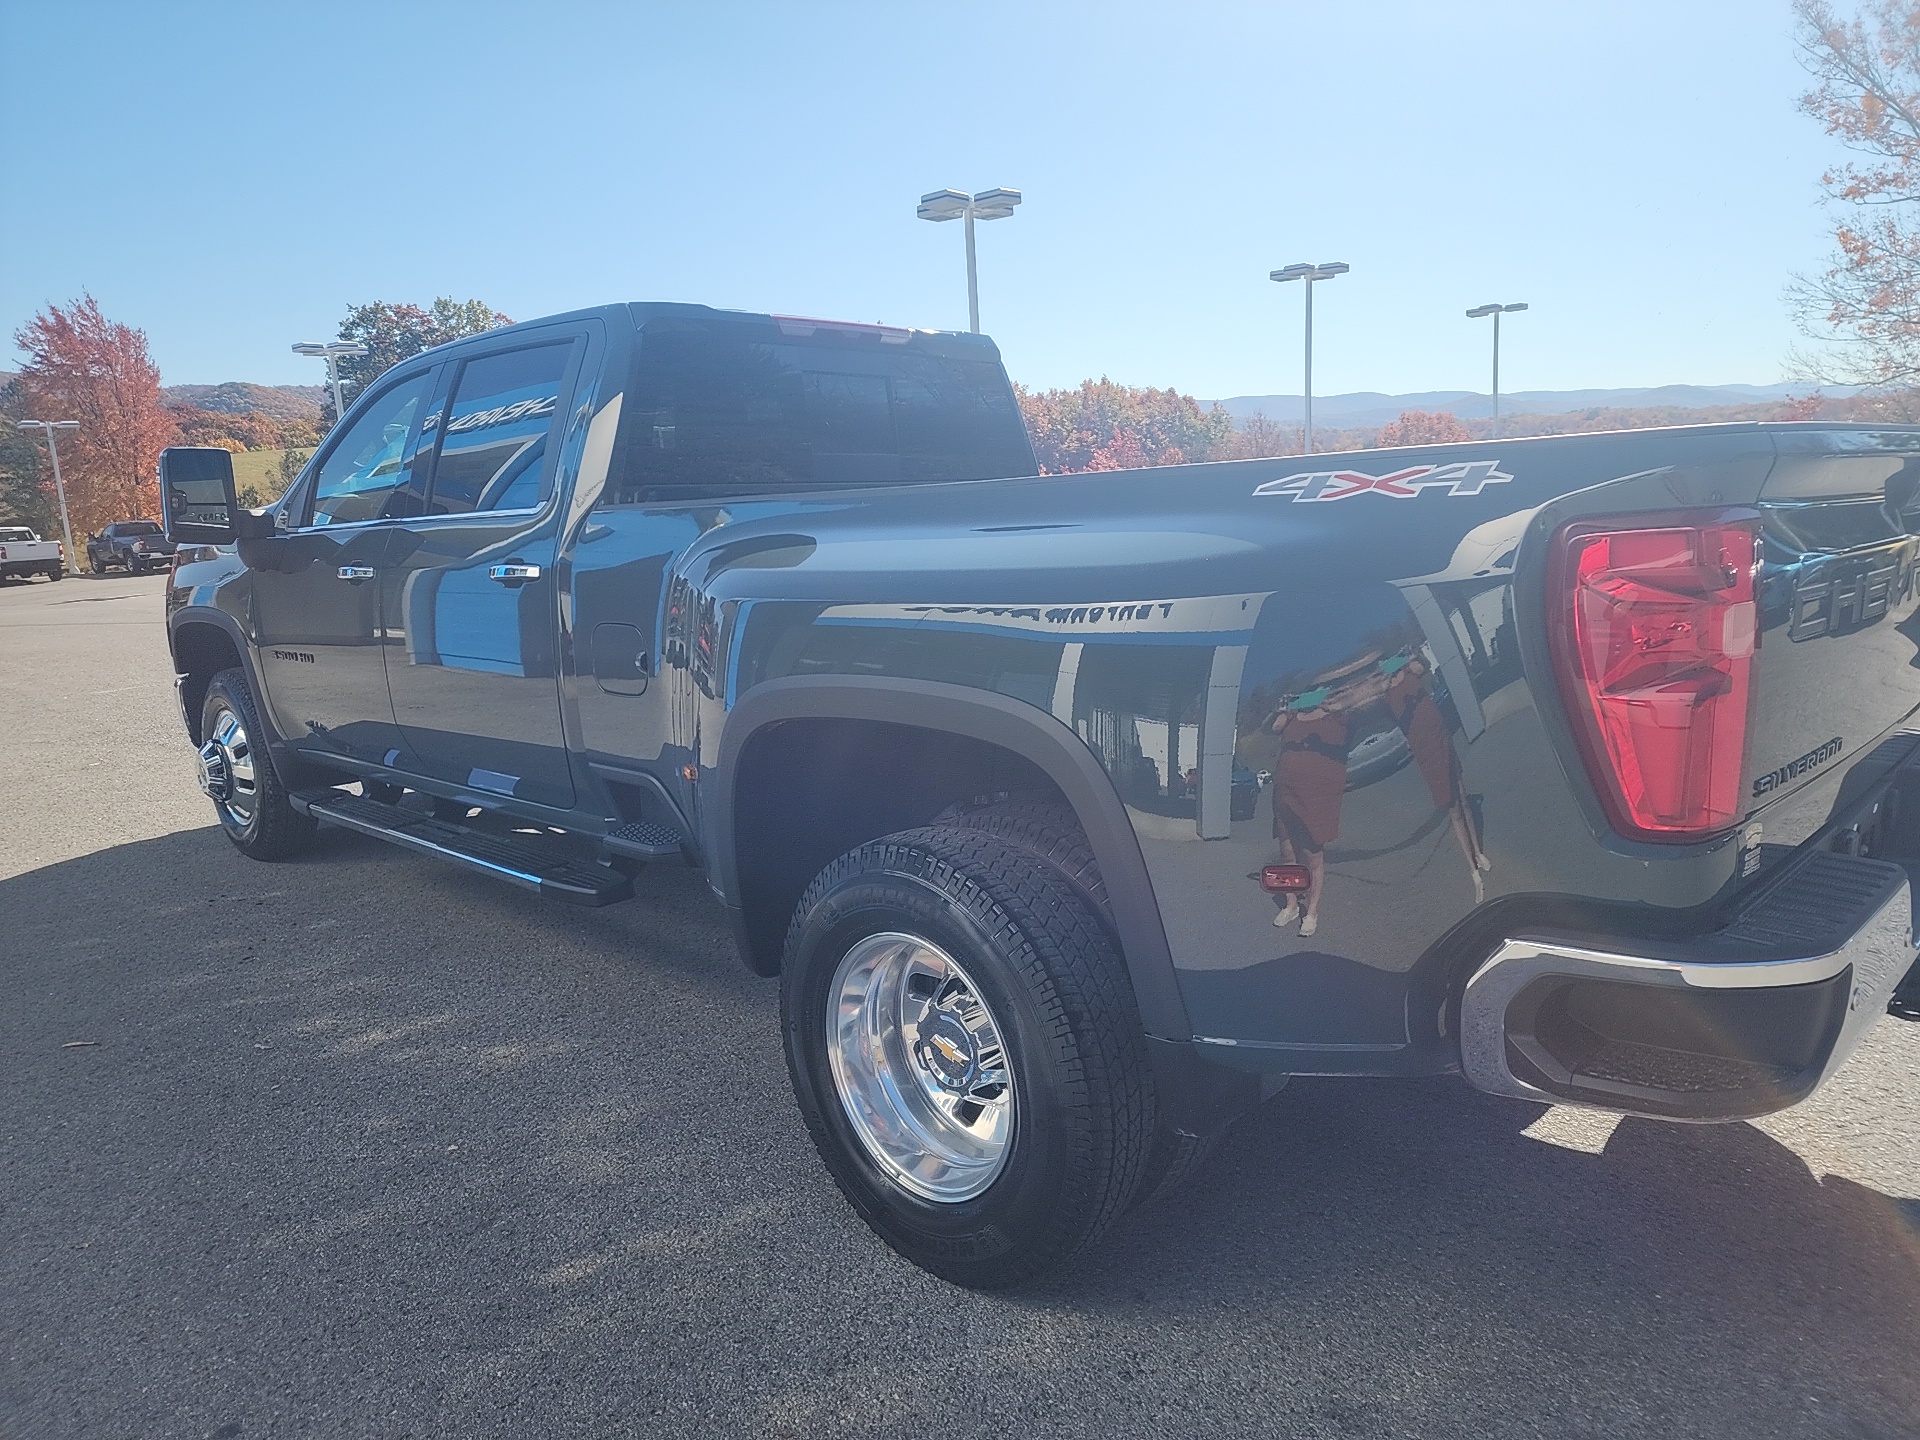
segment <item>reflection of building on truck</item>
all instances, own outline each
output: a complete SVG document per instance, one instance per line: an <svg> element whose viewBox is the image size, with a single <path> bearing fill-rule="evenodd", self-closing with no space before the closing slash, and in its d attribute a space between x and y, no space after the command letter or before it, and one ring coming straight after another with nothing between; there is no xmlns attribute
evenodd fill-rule
<svg viewBox="0 0 1920 1440"><path fill-rule="evenodd" d="M1133 1202L1179 1183L1229 1123L1296 1075L1461 1076L1490 1094L1692 1121L1758 1116L1810 1095L1898 997L1914 958L1908 865L1920 865L1919 429L1721 426L1039 477L994 347L984 338L640 304L605 307L492 332L407 360L367 388L270 514L239 512L222 452L174 451L162 471L167 515L187 549L167 589L173 661L202 784L233 843L262 860L296 855L321 823L356 830L575 903L628 900L639 863L699 865L751 969L780 977L783 1037L798 1104L825 1164L863 1219L914 1261L966 1284L1007 1284L1079 1250Z"/></svg>
<svg viewBox="0 0 1920 1440"><path fill-rule="evenodd" d="M64 548L58 541L42 540L34 530L26 527L0 526L0 579L42 576L51 581L63 579L65 572Z"/></svg>

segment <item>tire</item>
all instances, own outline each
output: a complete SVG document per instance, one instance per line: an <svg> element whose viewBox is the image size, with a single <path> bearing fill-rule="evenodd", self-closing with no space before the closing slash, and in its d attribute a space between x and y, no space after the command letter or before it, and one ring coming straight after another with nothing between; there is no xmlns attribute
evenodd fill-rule
<svg viewBox="0 0 1920 1440"><path fill-rule="evenodd" d="M50 582L57 582L63 579L65 575L64 565L56 564L45 572Z"/></svg>
<svg viewBox="0 0 1920 1440"><path fill-rule="evenodd" d="M226 797L208 790L222 827L235 846L251 858L266 861L286 859L307 849L318 827L313 818L293 808L266 752L265 731L242 669L233 668L217 673L208 686L202 710L202 735L208 738L201 751L203 776L216 769L224 769Z"/></svg>
<svg viewBox="0 0 1920 1440"><path fill-rule="evenodd" d="M1091 848L1073 810L1063 802L1049 799L1015 797L955 813L947 824L991 834L1042 859L1066 880L1111 934L1113 928L1107 889Z"/></svg>
<svg viewBox="0 0 1920 1440"><path fill-rule="evenodd" d="M1043 797L1013 797L955 813L948 823L994 835L1047 861L1107 928L1117 948L1117 933L1113 927L1107 889L1090 846L1072 808L1063 802ZM1218 1136L1201 1139L1159 1126L1154 1136L1133 1204L1135 1208L1159 1202L1179 1192L1216 1149Z"/></svg>
<svg viewBox="0 0 1920 1440"><path fill-rule="evenodd" d="M1063 874L1021 847L977 828L939 825L873 841L832 862L815 880L798 905L785 946L781 1016L789 1069L803 1118L830 1173L858 1214L897 1252L935 1274L970 1288L997 1288L1020 1282L1084 1250L1126 1209L1139 1184L1154 1130L1154 1097L1141 1022L1123 964L1103 925ZM857 1121L851 1096L861 1097L878 1123ZM942 1098L952 1107L943 1126L936 1105ZM901 1104L932 1124L902 1118Z"/></svg>

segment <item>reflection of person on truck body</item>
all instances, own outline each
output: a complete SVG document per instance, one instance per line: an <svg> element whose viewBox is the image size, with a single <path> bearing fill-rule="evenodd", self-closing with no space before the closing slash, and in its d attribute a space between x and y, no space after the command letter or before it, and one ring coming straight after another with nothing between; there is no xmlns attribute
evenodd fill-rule
<svg viewBox="0 0 1920 1440"><path fill-rule="evenodd" d="M1272 923L1281 928L1301 916L1300 935L1309 937L1316 932L1325 876L1325 848L1338 837L1341 806L1346 786L1349 739L1347 712L1378 697L1377 650L1316 675L1314 687L1286 701L1270 726L1281 742L1275 766L1273 825L1283 864L1304 864L1310 875L1303 905L1289 893Z"/></svg>
<svg viewBox="0 0 1920 1440"><path fill-rule="evenodd" d="M1435 805L1447 809L1455 838L1468 864L1477 904L1485 899L1482 873L1492 867L1481 846L1477 823L1466 800L1459 758L1428 681L1429 667L1422 655L1394 655L1381 662L1380 671L1389 677L1385 693L1386 704L1396 724L1401 728Z"/></svg>

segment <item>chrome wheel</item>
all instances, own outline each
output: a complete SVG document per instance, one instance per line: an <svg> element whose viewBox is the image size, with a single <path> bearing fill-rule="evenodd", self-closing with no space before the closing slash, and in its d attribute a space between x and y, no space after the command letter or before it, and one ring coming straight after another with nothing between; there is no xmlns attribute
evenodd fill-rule
<svg viewBox="0 0 1920 1440"><path fill-rule="evenodd" d="M953 958L929 941L906 933L884 932L863 938L840 960L828 993L827 1050L836 1089L849 1120L870 1157L901 1187L927 1200L953 1204L979 1196L997 1179L1008 1157L1015 1117L1014 1087L1001 1029L973 981Z"/></svg>
<svg viewBox="0 0 1920 1440"><path fill-rule="evenodd" d="M224 821L244 831L257 810L259 795L256 762L243 721L234 711L223 706L216 714L208 732L209 738L198 753L198 780L203 791L214 802Z"/></svg>

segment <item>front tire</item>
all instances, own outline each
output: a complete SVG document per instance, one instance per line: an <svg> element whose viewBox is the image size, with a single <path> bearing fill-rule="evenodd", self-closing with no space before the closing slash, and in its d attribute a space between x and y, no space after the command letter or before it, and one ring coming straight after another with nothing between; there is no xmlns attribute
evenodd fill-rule
<svg viewBox="0 0 1920 1440"><path fill-rule="evenodd" d="M242 669L234 668L217 673L209 684L203 705L201 734L207 738L200 751L201 786L213 803L222 828L238 849L251 858L268 861L292 857L309 847L318 826L312 817L293 808L267 754L264 728Z"/></svg>
<svg viewBox="0 0 1920 1440"><path fill-rule="evenodd" d="M919 1266L964 1286L989 1288L1015 1284L1083 1250L1123 1213L1139 1184L1154 1131L1154 1101L1142 1027L1126 972L1106 930L1068 880L1028 850L978 830L939 825L876 840L842 857L817 876L798 906L786 943L781 1008L787 1057L801 1113L829 1171L856 1211L888 1244Z"/></svg>

